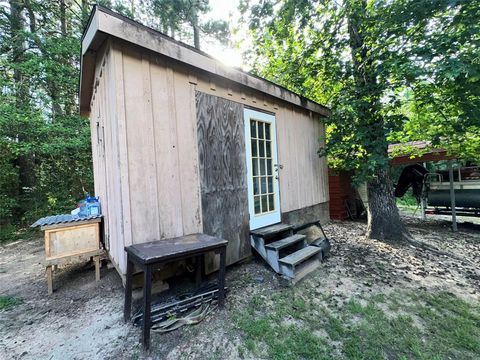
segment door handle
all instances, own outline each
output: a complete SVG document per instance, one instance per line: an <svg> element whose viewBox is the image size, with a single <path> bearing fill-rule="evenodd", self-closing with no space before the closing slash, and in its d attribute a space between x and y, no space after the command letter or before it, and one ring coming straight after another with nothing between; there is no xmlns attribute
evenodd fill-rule
<svg viewBox="0 0 480 360"><path fill-rule="evenodd" d="M274 164L275 171L278 171L279 169L283 169L284 166L281 164Z"/></svg>

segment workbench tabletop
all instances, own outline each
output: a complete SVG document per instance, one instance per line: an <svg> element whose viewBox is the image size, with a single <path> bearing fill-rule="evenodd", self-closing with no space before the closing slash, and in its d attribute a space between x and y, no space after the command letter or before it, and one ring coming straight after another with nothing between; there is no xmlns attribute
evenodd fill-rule
<svg viewBox="0 0 480 360"><path fill-rule="evenodd" d="M174 238L158 240L141 244L137 244L125 247L125 251L142 263L145 264L153 263L178 257L187 256L191 254L213 250L224 247L228 244L228 241L220 238L204 234L193 234Z"/></svg>

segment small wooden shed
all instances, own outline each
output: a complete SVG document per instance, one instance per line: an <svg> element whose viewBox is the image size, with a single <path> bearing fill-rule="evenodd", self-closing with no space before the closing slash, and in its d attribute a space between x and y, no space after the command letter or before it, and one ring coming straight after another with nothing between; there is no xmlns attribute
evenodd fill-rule
<svg viewBox="0 0 480 360"><path fill-rule="evenodd" d="M112 260L121 274L126 274L126 260L124 247L132 244L202 232L228 239L227 265L251 255L249 236L251 230L284 221L292 224L329 219L327 162L316 154L325 130L321 119L330 113L326 107L304 98L266 80L226 66L204 53L105 8L96 5L82 39L80 99L81 114L90 118L95 188L95 195L100 197L104 219L104 242Z"/></svg>

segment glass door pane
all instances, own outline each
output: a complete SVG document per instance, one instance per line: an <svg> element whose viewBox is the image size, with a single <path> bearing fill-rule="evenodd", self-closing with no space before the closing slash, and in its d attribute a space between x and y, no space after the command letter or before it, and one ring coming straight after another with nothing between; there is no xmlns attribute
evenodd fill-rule
<svg viewBox="0 0 480 360"><path fill-rule="evenodd" d="M274 183L274 173L272 157L272 137L270 124L256 119L251 119L250 124L252 167L252 173L254 188L254 208L255 214L262 214L272 212L276 210L273 181Z"/></svg>

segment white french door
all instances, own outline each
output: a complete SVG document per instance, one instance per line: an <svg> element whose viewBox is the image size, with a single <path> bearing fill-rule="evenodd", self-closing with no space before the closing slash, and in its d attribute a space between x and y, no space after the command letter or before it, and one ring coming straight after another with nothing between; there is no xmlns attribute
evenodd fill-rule
<svg viewBox="0 0 480 360"><path fill-rule="evenodd" d="M247 166L248 192L248 202L250 218L250 229L252 230L280 222L281 216L279 191L277 149L276 137L275 116L261 112L245 108L244 112Z"/></svg>

